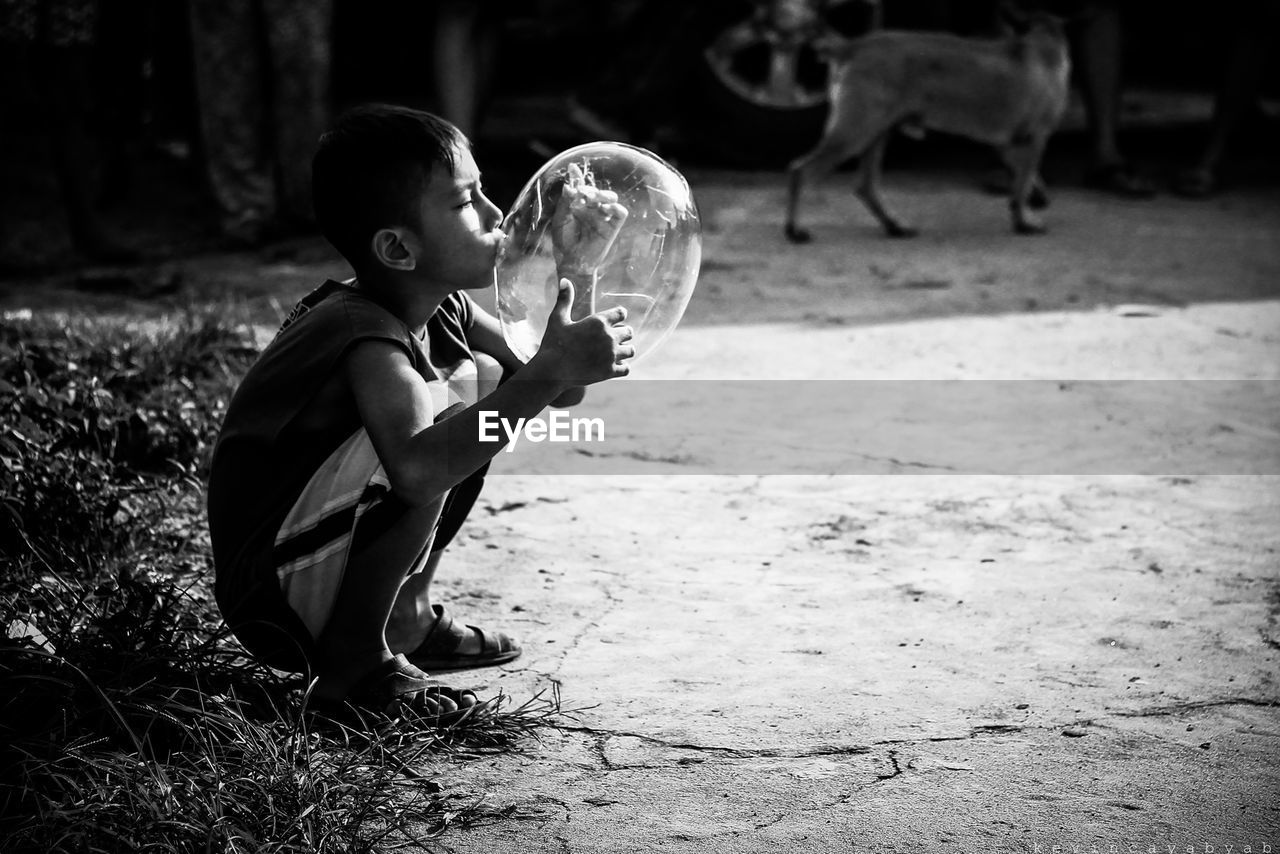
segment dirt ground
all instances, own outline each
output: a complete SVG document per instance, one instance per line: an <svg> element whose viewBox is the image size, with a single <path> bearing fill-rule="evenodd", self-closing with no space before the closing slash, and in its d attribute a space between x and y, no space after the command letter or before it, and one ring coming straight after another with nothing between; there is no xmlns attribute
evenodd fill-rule
<svg viewBox="0 0 1280 854"><path fill-rule="evenodd" d="M481 504L441 571L441 591L461 619L518 633L526 652L508 667L451 676L448 682L522 699L556 684L577 721L514 754L453 762L442 782L509 811L504 819L449 830L432 845L456 852L1053 851L1269 851L1280 845L1280 395L1280 191L1272 184L1206 201L1121 201L1074 189L1058 191L1045 238L1010 235L1003 202L976 192L972 174L941 170L890 176L888 202L925 229L913 242L881 238L839 175L812 192L805 209L816 242L800 249L781 240L782 182L777 175L688 170L705 222L704 274L683 326L631 379L597 389L588 403L606 416L611 439L586 453L531 446L498 459ZM75 304L99 312L153 312L225 292L266 324L318 279L344 270L318 241L299 241L267 252L180 257L123 277L100 271L10 284L0 298L6 311ZM975 435L970 428L994 401L1004 409Z"/></svg>
<svg viewBox="0 0 1280 854"><path fill-rule="evenodd" d="M768 177L713 176L695 184L707 220L706 271L685 325L628 383L682 379L693 389L687 405L648 413L626 408L627 383L598 389L595 399L619 435L565 477L564 458L528 446L498 461L479 517L452 558L445 588L467 619L519 632L527 652L511 666L456 681L520 698L554 681L581 721L518 756L457 764L452 781L515 811L504 821L450 832L437 843L444 851L775 851L1060 850L1263 851L1280 844L1280 571L1280 442L1280 301L1280 198L1272 191L1235 194L1216 202L1119 202L1076 190L1058 193L1049 237L1029 240L1006 235L1003 204L976 196L961 178L899 178L891 200L929 229L917 242L884 241L836 179L813 196L814 246L793 248L779 238L780 185ZM889 435L863 392L911 385L870 380L1021 380L1024 391L1080 380L1069 408L1085 415L1171 389L1161 418L1131 418L1124 436L1078 425L1061 406L1002 420L986 441L1001 453L965 458L953 435L964 432L966 412L916 395ZM778 419L792 388L817 379L847 455L824 474L815 421ZM719 433L699 420L728 405L740 434ZM674 455L653 444L679 435ZM1012 458L1014 474L985 474Z"/></svg>

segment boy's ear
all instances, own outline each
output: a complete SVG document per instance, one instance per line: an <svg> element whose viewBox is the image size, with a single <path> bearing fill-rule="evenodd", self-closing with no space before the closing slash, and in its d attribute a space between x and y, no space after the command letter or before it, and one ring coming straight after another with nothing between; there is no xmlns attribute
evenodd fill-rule
<svg viewBox="0 0 1280 854"><path fill-rule="evenodd" d="M374 260L387 268L406 272L414 270L416 266L416 256L406 241L405 236L399 228L382 228L373 235L371 248Z"/></svg>

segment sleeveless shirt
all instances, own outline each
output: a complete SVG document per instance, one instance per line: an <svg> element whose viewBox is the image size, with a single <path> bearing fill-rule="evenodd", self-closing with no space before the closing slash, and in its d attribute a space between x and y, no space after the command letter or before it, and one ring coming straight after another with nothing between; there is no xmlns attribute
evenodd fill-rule
<svg viewBox="0 0 1280 854"><path fill-rule="evenodd" d="M348 388L318 415L313 404L353 346L365 340L384 340L401 347L431 390L438 422L469 403L449 393L448 378L474 370L474 358L466 336L472 320L472 301L463 292L448 296L428 322L425 340L418 337L405 323L356 287L330 280L301 300L244 378L230 402L213 454L207 497L210 532L220 587L233 567L254 564L253 557L271 549L278 528L319 466L362 425L353 396Z"/></svg>

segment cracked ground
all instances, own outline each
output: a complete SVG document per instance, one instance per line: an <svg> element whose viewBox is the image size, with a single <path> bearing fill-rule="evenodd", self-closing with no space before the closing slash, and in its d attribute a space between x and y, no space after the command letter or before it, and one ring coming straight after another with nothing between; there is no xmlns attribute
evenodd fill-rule
<svg viewBox="0 0 1280 854"><path fill-rule="evenodd" d="M815 242L800 250L781 240L782 179L774 174L689 173L704 218L704 271L682 327L630 379L593 388L580 412L605 416L609 441L590 446L525 445L496 459L480 503L439 570L440 595L460 620L517 634L525 653L505 667L446 675L447 683L522 700L558 684L568 717L516 752L455 758L429 771L449 792L484 800L488 818L426 840L434 850L461 852L1029 851L1259 852L1280 846L1280 533L1280 407L1273 389L1280 370L1280 199L1274 186L1197 204L1168 198L1132 204L1069 189L1056 194L1046 238L1009 236L1004 207L958 176L894 174L886 195L926 230L910 243L880 238L838 175L806 197ZM287 305L343 267L317 242L275 261L248 253L175 261L171 278L202 297L222 289ZM68 300L50 285L9 294L15 299Z"/></svg>
<svg viewBox="0 0 1280 854"><path fill-rule="evenodd" d="M988 162L947 149L939 165L923 150L885 168L885 202L922 230L911 242L883 239L840 172L806 190L803 218L815 241L799 248L782 240L785 176L683 166L703 216L701 280L680 328L631 380L592 388L585 408L604 404L609 442L559 453L546 444L498 456L477 509L443 562L437 584L457 619L518 634L525 652L508 666L445 676L447 683L522 700L558 684L567 717L514 752L455 758L428 770L448 791L485 799L489 818L467 826L407 828L434 850L483 854L562 852L1139 852L1189 854L1280 851L1280 404L1280 200L1275 159L1260 135L1233 166L1230 190L1216 199L1128 201L1061 186L1083 170L1082 142L1054 137L1045 168L1054 194L1044 238L1011 236L1005 202L976 189ZM136 278L70 272L0 288L0 307L130 313L223 296L260 306L265 337L312 287L350 272L318 237L263 250L177 257ZM505 165L482 145L489 195L507 205L536 165L525 149L531 124L555 132L559 113L543 109L507 122L524 155ZM165 216L141 245L196 242L191 198L177 178L156 183ZM48 216L20 217L13 236L51 259L68 251L53 201ZM1193 149L1167 151L1159 134L1129 156L1155 167L1187 166ZM917 381L989 381L958 386L906 386Z"/></svg>
<svg viewBox="0 0 1280 854"><path fill-rule="evenodd" d="M537 502L552 486L539 477L501 478L495 486L530 503L466 542L467 577L449 583L459 600L481 577L500 594L484 617L520 631L527 653L504 672L475 673L488 690L500 687L517 698L553 681L562 686L564 707L583 711L519 755L458 762L452 780L520 818L453 831L437 843L449 850L628 850L918 850L948 842L1031 850L1071 844L1231 841L1257 846L1276 836L1280 706L1276 705L1274 484L1268 478L1085 478L868 476L861 478L634 478L622 486L589 477L554 485L583 502ZM834 518L854 507L868 508L868 521L840 545L814 549L809 514ZM977 535L965 511L938 512L939 502L981 503L999 500L1018 525ZM1073 498L1072 524L1092 537L1074 538L1052 519L1064 496ZM549 532L581 529L579 546L599 556L567 553ZM1228 526L1240 539L1234 544L1219 535Z"/></svg>
<svg viewBox="0 0 1280 854"><path fill-rule="evenodd" d="M921 184L903 194L940 225L910 249L857 229L854 202L833 190L813 201L822 239L799 254L773 235L779 193L766 181L707 186L707 264L689 320L633 380L596 388L583 409L615 426L612 440L593 449L529 446L496 461L478 511L437 581L461 618L518 633L526 652L507 667L454 676L453 682L522 699L555 683L572 715L515 754L458 759L443 775L493 808L492 819L453 828L430 844L455 852L1075 851L1245 851L1280 846L1280 532L1280 407L1272 389L1280 369L1280 254L1269 237L1280 223L1274 192L1205 209L1172 200L1124 207L1069 193L1053 207L1063 231L1034 245L993 234L955 227L973 199L968 189ZM955 400L920 394L894 409L888 431L882 380L979 380L959 417ZM777 416L815 392L798 380L823 380L822 420L799 430ZM734 317L733 289L767 302L776 317ZM989 403L1015 401L976 438L965 429ZM664 407L636 380L687 381ZM823 474L835 446L849 466Z"/></svg>

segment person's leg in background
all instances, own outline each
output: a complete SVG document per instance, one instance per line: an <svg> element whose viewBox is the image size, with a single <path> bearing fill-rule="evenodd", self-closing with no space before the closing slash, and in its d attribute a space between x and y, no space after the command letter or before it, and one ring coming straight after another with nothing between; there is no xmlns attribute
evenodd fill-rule
<svg viewBox="0 0 1280 854"><path fill-rule="evenodd" d="M87 258L94 261L121 263L136 260L138 254L111 235L96 209L99 153L87 126L89 103L92 98L91 61L89 47L73 46L58 48L40 46L36 69L49 123L51 148L73 245Z"/></svg>
<svg viewBox="0 0 1280 854"><path fill-rule="evenodd" d="M455 125L474 143L495 73L501 22L495 0L440 0L437 7L432 54L433 77L439 113Z"/></svg>
<svg viewBox="0 0 1280 854"><path fill-rule="evenodd" d="M96 207L101 167L101 145L90 130L91 117L95 114L101 92L94 75L94 60L99 34L100 9L97 0L51 0L47 2L12 3L6 11L11 17L0 26L0 43L15 55L23 87L34 95L38 113L44 123L72 246L88 260L111 263L126 263L136 260L138 254L118 240L106 226Z"/></svg>
<svg viewBox="0 0 1280 854"><path fill-rule="evenodd" d="M148 74L156 74L154 68L148 73L148 40L151 36L151 16L155 10L131 0L99 0L100 16L98 51L94 69L94 79L104 95L100 100L102 157L103 165L96 203L100 209L107 210L126 201L134 189L147 118L146 90Z"/></svg>
<svg viewBox="0 0 1280 854"><path fill-rule="evenodd" d="M1140 175L1124 157L1119 145L1123 84L1123 27L1120 4L1115 0L1093 0L1084 4L1070 28L1073 37L1075 77L1084 101L1090 133L1092 165L1085 175L1085 185L1133 198L1149 197L1154 194L1154 186Z"/></svg>
<svg viewBox="0 0 1280 854"><path fill-rule="evenodd" d="M271 80L269 110L273 135L279 216L288 231L313 222L311 199L311 160L320 137L330 122L330 78L333 11L333 0L263 0L263 5Z"/></svg>
<svg viewBox="0 0 1280 854"><path fill-rule="evenodd" d="M1177 176L1174 185L1175 192L1188 197L1205 197L1213 194L1219 187L1221 166L1229 145L1243 121L1256 106L1262 79L1268 63L1269 50L1280 32L1280 0L1237 0L1233 16L1235 24L1226 55L1225 67L1215 101L1214 112L1209 139L1196 165Z"/></svg>
<svg viewBox="0 0 1280 854"><path fill-rule="evenodd" d="M222 233L231 239L250 244L260 241L276 212L272 157L267 133L266 48L262 24L262 8L258 2L220 2L216 0L189 0L193 63L206 174L214 200L220 209Z"/></svg>

